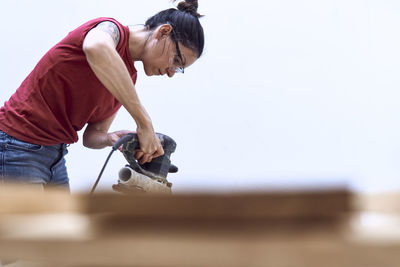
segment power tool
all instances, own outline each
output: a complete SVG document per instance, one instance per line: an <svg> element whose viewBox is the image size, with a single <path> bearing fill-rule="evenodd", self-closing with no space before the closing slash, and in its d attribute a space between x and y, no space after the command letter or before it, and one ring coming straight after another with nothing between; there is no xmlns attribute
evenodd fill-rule
<svg viewBox="0 0 400 267"><path fill-rule="evenodd" d="M164 151L164 155L153 159L150 163L140 164L138 162L134 157L135 150L140 149L139 139L136 133L130 133L119 139L113 146L112 149L91 191L91 195L95 190L103 172L113 152L122 146L122 153L129 164L128 164L120 170L119 175L118 184L113 185L113 189L118 192L129 194L141 193L145 192L154 193L171 193L172 183L168 182L167 177L168 173L175 173L179 170L175 165L171 164L170 156L176 149L176 142L170 137L160 133L155 133L160 140Z"/></svg>

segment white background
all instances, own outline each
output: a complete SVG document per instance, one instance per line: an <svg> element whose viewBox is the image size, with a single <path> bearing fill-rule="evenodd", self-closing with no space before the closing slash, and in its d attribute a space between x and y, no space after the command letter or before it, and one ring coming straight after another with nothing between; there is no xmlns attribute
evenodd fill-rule
<svg viewBox="0 0 400 267"><path fill-rule="evenodd" d="M207 15L201 20L206 34L205 54L182 76L176 75L173 79L145 76L140 63L135 64L139 72L137 87L141 100L151 116L156 130L169 135L177 141L178 148L172 159L180 168L180 173L169 176L176 192L189 191L214 191L267 190L272 188L315 187L344 184L353 190L366 191L384 191L400 189L400 91L400 2L395 0L271 0L227 1L200 0L199 12ZM102 1L62 0L54 1L2 0L1 10L0 41L0 104L8 99L45 52L72 30L88 20L103 16L114 17L125 25L142 24L150 16L173 5L168 0L136 1ZM67 162L73 192L89 190L96 178L110 149L90 150L83 147L80 141L70 147ZM101 190L109 190L125 160L118 152L114 154L100 184ZM110 130L128 129L135 130L134 121L122 109Z"/></svg>

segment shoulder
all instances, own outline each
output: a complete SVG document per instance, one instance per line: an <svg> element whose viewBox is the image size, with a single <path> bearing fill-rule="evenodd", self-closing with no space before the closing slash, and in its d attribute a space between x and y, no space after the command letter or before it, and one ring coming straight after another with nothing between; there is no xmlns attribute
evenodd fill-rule
<svg viewBox="0 0 400 267"><path fill-rule="evenodd" d="M112 21L107 20L99 23L95 28L105 32L111 36L113 40L116 45L119 43L121 35L121 31L116 23Z"/></svg>
<svg viewBox="0 0 400 267"><path fill-rule="evenodd" d="M99 30L106 33L111 36L116 46L120 43L121 39L124 39L125 31L125 26L122 24L117 20L113 18L105 17L101 17L92 20L88 22L88 31L90 31L94 29Z"/></svg>
<svg viewBox="0 0 400 267"><path fill-rule="evenodd" d="M82 25L86 30L90 30L94 28L98 28L111 29L118 31L119 31L121 35L124 32L125 26L117 20L113 18L109 17L99 17L86 22L86 23Z"/></svg>
<svg viewBox="0 0 400 267"><path fill-rule="evenodd" d="M94 27L103 22L104 22L108 21L113 23L119 26L123 26L124 25L117 20L117 19L110 17L99 17L88 21L84 24L89 25L95 26Z"/></svg>

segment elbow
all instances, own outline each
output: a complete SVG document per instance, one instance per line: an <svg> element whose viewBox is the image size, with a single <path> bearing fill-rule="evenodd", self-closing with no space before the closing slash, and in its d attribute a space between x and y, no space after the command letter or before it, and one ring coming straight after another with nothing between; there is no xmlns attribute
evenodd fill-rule
<svg viewBox="0 0 400 267"><path fill-rule="evenodd" d="M92 148L90 144L91 143L87 141L89 140L84 136L82 142L83 146L87 148Z"/></svg>
<svg viewBox="0 0 400 267"><path fill-rule="evenodd" d="M112 146L111 140L109 138L107 132L100 131L96 130L85 130L85 131L82 138L82 143L84 147L92 149L101 149L108 146Z"/></svg>
<svg viewBox="0 0 400 267"><path fill-rule="evenodd" d="M92 138L91 139L91 134L85 131L82 137L82 143L84 147L92 149L94 148L93 143L91 140Z"/></svg>

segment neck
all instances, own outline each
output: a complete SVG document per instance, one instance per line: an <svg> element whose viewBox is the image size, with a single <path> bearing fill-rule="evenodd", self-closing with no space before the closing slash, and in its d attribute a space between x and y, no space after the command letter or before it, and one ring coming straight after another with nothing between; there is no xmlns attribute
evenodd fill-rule
<svg viewBox="0 0 400 267"><path fill-rule="evenodd" d="M149 33L145 27L140 27L137 26L133 27L129 27L130 32L129 41L129 49L131 56L134 61L141 61L143 57L146 43L147 42Z"/></svg>

